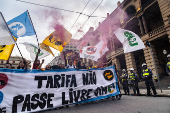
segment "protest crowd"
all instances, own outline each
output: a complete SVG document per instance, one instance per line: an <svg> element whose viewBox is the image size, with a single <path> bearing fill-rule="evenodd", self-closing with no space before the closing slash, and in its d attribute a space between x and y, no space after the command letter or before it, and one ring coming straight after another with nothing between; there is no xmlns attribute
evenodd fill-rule
<svg viewBox="0 0 170 113"><path fill-rule="evenodd" d="M11 75L16 73L22 74L19 72L15 72L15 70L24 71L22 72L30 75L35 74L36 76L31 79L35 84L38 81L37 91L41 92L36 94L30 99L38 98L39 100L39 96L42 92L38 89L42 88L43 94L48 97L47 101L47 108L53 108L53 105L49 103L52 101L51 97L56 97L53 95L58 91L61 95L62 93L62 98L56 98L62 100L62 105L54 105L60 108L60 106L64 106L68 107L72 103L77 105L82 102L82 103L88 99L93 102L104 98L113 100L116 99L120 100L123 94L127 95L140 96L140 91L139 82L144 81L146 86L147 96L157 96L157 92L155 87L154 82L159 82L159 76L152 73L153 69L148 68L149 66L148 62L142 61L139 65L142 67L140 68L141 74L137 73L135 68L131 65L124 67L125 69L121 68L118 73L118 67L113 60L115 59L111 57L107 61L102 60L102 56L106 58L106 52L111 52L109 47L112 43L112 38L109 38L115 36L114 40L118 41L121 45L122 55L136 51L145 49L147 46L147 50L151 53L150 57L154 60L149 62L154 62L155 64L150 42L147 40L145 44L141 39L136 33L129 30L122 29L122 28L110 20L106 21L97 28L96 32L90 32L94 30L90 28L88 32L80 42L75 47L79 52L79 53L69 50L65 51L64 49L70 41L73 35L63 27L63 25L58 24L54 25L54 31L48 36L39 44L38 38L36 33L28 11L27 11L7 22L4 19L1 13L0 18L4 27L2 30L0 25L0 31L4 32L5 30L6 35L2 38L5 40L0 41L0 48L2 49L0 52L0 59L7 61L2 70L1 68L2 73L3 79L5 78L2 89L7 83L8 79ZM94 91L95 98L90 98L90 96L83 100L79 101L78 100L79 97L75 97L76 93L74 92L82 90L82 91L79 95L83 95L84 86L86 89L86 85L90 85L93 86L93 84L89 84L81 83L82 89L78 86L75 79L73 77L73 83L69 84L75 84L75 90L68 86L69 80L63 77L69 77L65 73L66 70L71 70L74 69L78 72L82 70L87 70L87 73L83 73L82 77L85 82L83 75L87 75L87 79L85 80L92 79L88 75L92 74L92 70L98 70L100 80L101 86L96 85ZM32 63L26 60L22 55L18 46L16 42L18 38L28 36L32 36L35 35L37 40L37 45L28 42L20 43L24 45L29 53L33 63L29 72L28 66ZM60 52L60 58L66 63L58 63L55 65L47 64L44 68L45 56L51 55L55 56L51 50L50 47ZM13 67L9 60L15 44L19 51L22 58L17 67ZM170 75L170 54L166 56L167 60L166 65L166 71L167 75ZM19 100L25 101L23 96L23 100L21 95L15 95L13 105L20 104ZM66 87L67 91L67 96L69 95L69 100L65 99L65 92L61 92L59 88L63 88L65 80L67 83ZM18 34L18 26L22 28L20 25L25 26L26 31L22 34ZM90 40L96 36L97 40L93 40L94 44L89 44ZM42 87L42 80L47 81L46 87ZM48 92L52 91L52 88L56 88L58 90L53 94ZM87 87L86 91L87 95L94 88L88 89ZM124 93L120 93L120 86L123 86ZM43 105L38 105L37 101L37 105L42 109L45 107L46 103ZM63 87L60 87L59 81L60 79L63 83ZM65 74L57 75L61 70ZM41 78L41 74L38 73L43 73L45 78ZM78 99L77 101L73 102L73 97ZM30 98L31 93L26 95L28 97L26 99ZM49 88L47 94L45 93L46 89L44 88ZM88 59L88 62L85 63L83 59ZM26 111L26 106L22 108ZM8 39L4 38L7 34ZM13 73L9 75L8 71ZM107 74L110 76L106 79ZM28 90L32 91L32 87ZM17 108L12 110L17 111ZM15 89L19 87L14 86ZM33 111L35 106L32 107ZM70 52L68 56L67 52ZM96 90L100 88L100 91ZM115 46L117 42L115 41ZM109 70L111 72L106 72ZM70 74L70 79L72 76ZM40 102L42 98L40 97ZM105 94L102 93L105 91ZM51 75L49 73L53 73ZM58 86L55 84L59 84ZM54 73L56 74L52 75Z"/></svg>

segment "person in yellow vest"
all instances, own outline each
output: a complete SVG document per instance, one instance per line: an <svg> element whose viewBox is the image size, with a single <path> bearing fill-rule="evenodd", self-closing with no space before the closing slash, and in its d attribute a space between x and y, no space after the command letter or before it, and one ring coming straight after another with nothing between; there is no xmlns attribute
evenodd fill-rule
<svg viewBox="0 0 170 113"><path fill-rule="evenodd" d="M125 69L123 69L122 72L122 76L120 77L122 80L123 89L125 93L126 96L128 94L129 95L128 81L128 76Z"/></svg>
<svg viewBox="0 0 170 113"><path fill-rule="evenodd" d="M136 95L136 91L137 91L137 95L140 95L138 85L137 74L135 73L133 68L130 68L130 72L129 76L130 84L134 85L133 86L134 95Z"/></svg>
<svg viewBox="0 0 170 113"><path fill-rule="evenodd" d="M170 53L168 56L167 54L167 59L168 61L166 67L166 71L169 76L170 76Z"/></svg>
<svg viewBox="0 0 170 113"><path fill-rule="evenodd" d="M147 68L147 64L145 63L142 64L143 71L142 72L142 77L144 81L145 79L145 83L147 90L147 96L150 96L150 86L152 88L154 96L156 96L156 90L154 86L153 79L152 81L152 76L153 74L151 69Z"/></svg>

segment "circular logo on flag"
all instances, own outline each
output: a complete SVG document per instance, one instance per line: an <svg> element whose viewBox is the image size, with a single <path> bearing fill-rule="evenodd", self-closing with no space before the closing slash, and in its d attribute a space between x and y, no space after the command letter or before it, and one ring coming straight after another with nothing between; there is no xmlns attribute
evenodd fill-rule
<svg viewBox="0 0 170 113"><path fill-rule="evenodd" d="M92 46L90 47L88 47L86 51L88 54L94 54L96 52L97 48Z"/></svg>
<svg viewBox="0 0 170 113"><path fill-rule="evenodd" d="M0 105L2 103L3 99L3 94L0 90Z"/></svg>
<svg viewBox="0 0 170 113"><path fill-rule="evenodd" d="M25 26L21 23L19 22L14 22L8 25L8 26L10 29L12 33L12 35L16 36L14 37L19 37L25 34L26 30Z"/></svg>
<svg viewBox="0 0 170 113"><path fill-rule="evenodd" d="M8 78L7 75L0 73L0 89L1 89L6 86L7 82L8 82Z"/></svg>
<svg viewBox="0 0 170 113"><path fill-rule="evenodd" d="M109 81L113 79L114 75L112 71L110 70L105 70L103 74L104 78Z"/></svg>

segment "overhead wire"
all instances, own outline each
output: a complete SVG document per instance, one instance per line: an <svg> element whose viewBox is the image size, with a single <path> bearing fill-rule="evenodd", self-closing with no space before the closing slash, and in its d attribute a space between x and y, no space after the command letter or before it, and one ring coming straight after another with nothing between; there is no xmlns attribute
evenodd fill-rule
<svg viewBox="0 0 170 113"><path fill-rule="evenodd" d="M80 16L83 12L86 7L90 1L90 0L86 3L86 5L85 6L77 18L69 31L71 31L73 27L79 18Z"/></svg>
<svg viewBox="0 0 170 113"><path fill-rule="evenodd" d="M76 36L80 29L84 28L83 27L89 19L94 13L96 11L103 1L103 0L100 2L100 3L91 14L92 15L89 15L87 19L84 23L79 29L76 34L75 34L73 38Z"/></svg>
<svg viewBox="0 0 170 113"><path fill-rule="evenodd" d="M90 16L84 13L79 12L66 9L59 8L45 5L40 4L36 3L29 2L21 0L16 0L16 1L25 3L39 6L50 8L64 11L68 12L77 13L87 16ZM94 16L91 17L105 18L107 17Z"/></svg>
<svg viewBox="0 0 170 113"><path fill-rule="evenodd" d="M86 4L81 12L77 18L72 26L69 31L70 33L71 29L72 29L79 18L80 16L83 12L87 6L90 1L90 0L86 3ZM53 58L50 60L51 63ZM55 55L57 52L56 50ZM54 60L56 58L55 56Z"/></svg>

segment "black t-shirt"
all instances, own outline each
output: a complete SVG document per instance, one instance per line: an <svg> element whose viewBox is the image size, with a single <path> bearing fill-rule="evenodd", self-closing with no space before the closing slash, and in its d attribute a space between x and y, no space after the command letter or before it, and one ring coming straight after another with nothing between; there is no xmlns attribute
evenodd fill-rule
<svg viewBox="0 0 170 113"><path fill-rule="evenodd" d="M79 69L87 69L86 66L79 66Z"/></svg>
<svg viewBox="0 0 170 113"><path fill-rule="evenodd" d="M52 67L51 65L51 69L59 69L61 68L57 65L53 65Z"/></svg>

